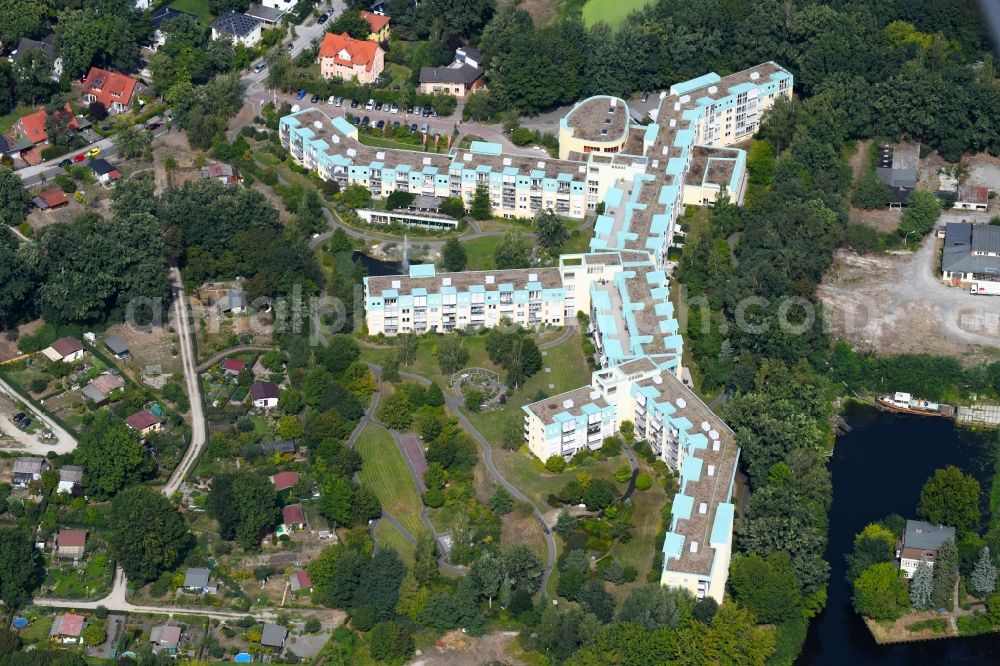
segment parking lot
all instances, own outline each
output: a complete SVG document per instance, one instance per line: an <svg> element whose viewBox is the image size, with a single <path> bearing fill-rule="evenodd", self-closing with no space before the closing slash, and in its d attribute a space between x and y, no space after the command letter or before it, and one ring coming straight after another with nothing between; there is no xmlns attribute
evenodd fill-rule
<svg viewBox="0 0 1000 666"><path fill-rule="evenodd" d="M336 102L339 98L312 101L314 96L304 96L301 100L295 95L289 95L289 103L302 109L316 107L331 118L340 116L357 125L382 128L392 128L394 123L406 126L413 133L421 132L429 134L451 134L459 125L452 117L439 117L428 107L415 107L399 108L394 105L383 105L379 103L369 103L364 100L341 99L339 107ZM380 127L378 125L379 121L384 124Z"/></svg>

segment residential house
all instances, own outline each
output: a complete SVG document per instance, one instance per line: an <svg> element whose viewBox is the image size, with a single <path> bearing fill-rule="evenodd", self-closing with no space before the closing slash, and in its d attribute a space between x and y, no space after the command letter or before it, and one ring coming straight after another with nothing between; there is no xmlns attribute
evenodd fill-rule
<svg viewBox="0 0 1000 666"><path fill-rule="evenodd" d="M215 162L210 162L201 167L200 174L203 179L217 180L225 185L238 184L241 180L238 169L232 165Z"/></svg>
<svg viewBox="0 0 1000 666"><path fill-rule="evenodd" d="M163 427L161 420L148 411L142 410L127 417L125 421L128 426L140 434L140 436L145 437L153 433L162 431Z"/></svg>
<svg viewBox="0 0 1000 666"><path fill-rule="evenodd" d="M994 225L962 223L946 223L941 266L943 280L957 286L963 282L978 281L1000 281L1000 227Z"/></svg>
<svg viewBox="0 0 1000 666"><path fill-rule="evenodd" d="M294 9L298 1L299 0L262 0L263 6L280 10L286 13Z"/></svg>
<svg viewBox="0 0 1000 666"><path fill-rule="evenodd" d="M911 142L905 142L893 145L887 144L879 146L878 162L876 166L876 177L888 186L910 190L915 189L917 182L917 171L919 162L920 144Z"/></svg>
<svg viewBox="0 0 1000 666"><path fill-rule="evenodd" d="M251 49L259 43L262 35L262 22L258 19L239 12L231 11L215 20L211 25L212 39L228 39L235 44L240 44Z"/></svg>
<svg viewBox="0 0 1000 666"><path fill-rule="evenodd" d="M484 83L484 71L481 65L481 56L478 50L471 47L462 47L456 49L454 61L446 67L421 67L419 78L420 85L419 92L427 94L435 94L440 93L451 94L457 97L464 97L473 91L483 87Z"/></svg>
<svg viewBox="0 0 1000 666"><path fill-rule="evenodd" d="M85 353L85 349L81 341L71 337L65 337L57 340L48 347L42 350L42 354L51 361L71 363L81 359Z"/></svg>
<svg viewBox="0 0 1000 666"><path fill-rule="evenodd" d="M298 483L300 479L300 475L296 472L290 471L282 471L270 477L270 479L278 492L289 489Z"/></svg>
<svg viewBox="0 0 1000 666"><path fill-rule="evenodd" d="M68 206L68 196L59 188L51 188L38 193L32 200L33 205L40 210L54 210Z"/></svg>
<svg viewBox="0 0 1000 666"><path fill-rule="evenodd" d="M90 160L89 166L98 178L98 181L106 187L111 186L121 175L118 169L104 158L98 158Z"/></svg>
<svg viewBox="0 0 1000 666"><path fill-rule="evenodd" d="M241 287L236 287L228 292L224 298L219 301L219 308L222 313L240 314L247 311L247 304L245 292Z"/></svg>
<svg viewBox="0 0 1000 666"><path fill-rule="evenodd" d="M186 591L198 594L215 594L218 589L218 585L210 582L210 570L207 568L189 568L186 572L184 581L182 586Z"/></svg>
<svg viewBox="0 0 1000 666"><path fill-rule="evenodd" d="M88 400L96 405L102 405L106 403L109 395L114 391L124 388L125 384L124 380L118 375L108 372L101 375L90 381L90 383L81 389L81 394Z"/></svg>
<svg viewBox="0 0 1000 666"><path fill-rule="evenodd" d="M274 441L276 442L262 443L261 446L261 450L264 454L279 453L295 453L295 441Z"/></svg>
<svg viewBox="0 0 1000 666"><path fill-rule="evenodd" d="M279 625L271 623L265 623L262 631L261 640L261 645L267 647L275 649L279 651L282 649L287 638L288 633L287 629Z"/></svg>
<svg viewBox="0 0 1000 666"><path fill-rule="evenodd" d="M313 585L310 577L307 571L303 569L299 569L289 575L289 580L290 588L292 592L306 591L311 593Z"/></svg>
<svg viewBox="0 0 1000 666"><path fill-rule="evenodd" d="M42 51L47 55L52 63L52 69L50 75L52 79L58 81L62 74L63 69L61 56L59 57L54 46L54 35L50 34L40 40L36 40L28 38L21 38L15 50L9 55L8 60L12 63L17 63L29 53L33 51Z"/></svg>
<svg viewBox="0 0 1000 666"><path fill-rule="evenodd" d="M326 33L320 47L317 57L320 67L321 76L326 79L339 78L348 81L356 80L359 84L372 84L380 77L384 69L384 51L379 44L368 40L357 40L344 33L340 34Z"/></svg>
<svg viewBox="0 0 1000 666"><path fill-rule="evenodd" d="M182 633L181 627L172 625L159 625L151 629L150 636L150 642L153 646L154 653L171 655L176 653L180 644Z"/></svg>
<svg viewBox="0 0 1000 666"><path fill-rule="evenodd" d="M84 399L98 406L101 406L106 404L108 400L107 394L92 383L90 383L82 388L80 392Z"/></svg>
<svg viewBox="0 0 1000 666"><path fill-rule="evenodd" d="M142 10L148 10L150 6L150 0L134 0L134 8Z"/></svg>
<svg viewBox="0 0 1000 666"><path fill-rule="evenodd" d="M59 480L57 488L57 493L64 494L75 494L80 490L83 476L83 471L81 467L72 465L66 465L59 469Z"/></svg>
<svg viewBox="0 0 1000 666"><path fill-rule="evenodd" d="M276 384L272 382L256 382L251 385L250 394L252 401L254 407L258 409L271 409L277 406L279 398L279 390Z"/></svg>
<svg viewBox="0 0 1000 666"><path fill-rule="evenodd" d="M259 4L255 4L250 6L246 12L246 15L252 18L257 19L267 26L274 26L280 21L285 12L276 8L268 7Z"/></svg>
<svg viewBox="0 0 1000 666"><path fill-rule="evenodd" d="M900 562L900 568L905 578L911 579L920 562L925 562L928 566L933 567L940 547L946 540L955 540L955 528L941 525L934 525L923 521L907 520L902 542L898 547L896 555Z"/></svg>
<svg viewBox="0 0 1000 666"><path fill-rule="evenodd" d="M101 103L110 113L120 113L130 110L134 95L138 92L139 84L135 79L119 72L113 72L97 67L91 67L83 82L83 101L88 104L96 101Z"/></svg>
<svg viewBox="0 0 1000 666"><path fill-rule="evenodd" d="M390 25L391 17L384 14L378 14L365 10L361 10L361 16L369 23L371 31L368 37L369 40L381 43L389 42L390 34Z"/></svg>
<svg viewBox="0 0 1000 666"><path fill-rule="evenodd" d="M81 637L85 624L85 617L73 613L68 613L55 616L49 635L51 641L66 644L75 644L81 642Z"/></svg>
<svg viewBox="0 0 1000 666"><path fill-rule="evenodd" d="M39 108L38 110L22 117L13 125L13 133L15 138L25 140L33 145L46 143L49 139L46 126L46 122L48 114L44 108ZM71 108L67 102L63 108L55 112L59 116L66 122L67 129L77 131L80 127L79 122L74 115Z"/></svg>
<svg viewBox="0 0 1000 666"><path fill-rule="evenodd" d="M121 360L126 360L130 358L130 354L128 346L117 336L110 336L105 339L104 344L108 351L113 354L116 359Z"/></svg>
<svg viewBox="0 0 1000 666"><path fill-rule="evenodd" d="M47 463L43 458L37 457L19 457L14 460L12 468L11 486L18 488L25 488L33 481L37 481L41 479L41 475L47 468Z"/></svg>
<svg viewBox="0 0 1000 666"><path fill-rule="evenodd" d="M985 187L963 185L958 188L958 195L954 205L954 209L982 211L986 211L989 203L989 189Z"/></svg>
<svg viewBox="0 0 1000 666"><path fill-rule="evenodd" d="M230 358L223 362L221 367L225 375L236 377L246 369L246 363L239 359L234 358Z"/></svg>
<svg viewBox="0 0 1000 666"><path fill-rule="evenodd" d="M284 532L289 532L304 529L306 522L302 505L297 503L297 504L286 505L283 509L283 524Z"/></svg>
<svg viewBox="0 0 1000 666"><path fill-rule="evenodd" d="M85 530L63 529L58 532L55 540L56 552L58 557L79 559L84 555L87 533Z"/></svg>
<svg viewBox="0 0 1000 666"><path fill-rule="evenodd" d="M151 49L155 51L165 44L168 36L165 30L166 26L172 21L184 18L197 22L198 18L196 15L176 9L168 5L163 5L150 16L150 20L154 29L154 39Z"/></svg>

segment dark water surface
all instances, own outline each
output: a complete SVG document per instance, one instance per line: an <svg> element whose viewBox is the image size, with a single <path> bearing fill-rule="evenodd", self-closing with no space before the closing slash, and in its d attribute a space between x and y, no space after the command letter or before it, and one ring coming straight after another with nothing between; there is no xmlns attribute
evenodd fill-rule
<svg viewBox="0 0 1000 666"><path fill-rule="evenodd" d="M373 276L399 275L403 273L400 262L389 262L381 261L359 251L352 252L352 259L356 260L367 269L367 275Z"/></svg>
<svg viewBox="0 0 1000 666"><path fill-rule="evenodd" d="M935 469L953 464L976 476L985 487L992 472L991 458L993 434L978 435L956 428L952 421L939 418L893 415L858 406L846 416L854 429L838 438L830 465L834 485L827 556L831 569L827 607L813 622L801 655L798 666L906 666L914 664L1000 664L1000 635L930 641L885 647L876 645L860 618L852 611L850 586L845 582L845 555L852 550L854 535L866 525L892 513L914 518L921 487Z"/></svg>

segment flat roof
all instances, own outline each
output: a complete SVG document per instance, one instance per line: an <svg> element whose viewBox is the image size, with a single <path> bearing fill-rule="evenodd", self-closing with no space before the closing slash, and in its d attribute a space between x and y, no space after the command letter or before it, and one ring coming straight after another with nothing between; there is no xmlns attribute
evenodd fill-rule
<svg viewBox="0 0 1000 666"><path fill-rule="evenodd" d="M512 269L487 271L472 271L453 273L437 273L429 277L413 277L405 275L385 276L374 276L366 278L369 296L379 296L386 291L392 291L399 295L408 295L413 293L415 289L422 289L429 293L439 293L443 288L450 287L457 291L468 291L471 286L481 286L486 291L499 291L502 285L511 284L515 290L523 290L532 282L539 282L542 289L554 289L562 286L561 274L557 268L551 267L542 268Z"/></svg>
<svg viewBox="0 0 1000 666"><path fill-rule="evenodd" d="M546 425L555 422L557 414L565 414L576 417L584 414L583 406L592 405L598 409L604 409L610 405L605 398L592 386L586 385L546 399L525 406Z"/></svg>
<svg viewBox="0 0 1000 666"><path fill-rule="evenodd" d="M617 142L622 138L629 126L630 119L627 103L620 98L604 95L588 98L576 104L564 119L568 127L573 130L573 136L587 141L604 142Z"/></svg>

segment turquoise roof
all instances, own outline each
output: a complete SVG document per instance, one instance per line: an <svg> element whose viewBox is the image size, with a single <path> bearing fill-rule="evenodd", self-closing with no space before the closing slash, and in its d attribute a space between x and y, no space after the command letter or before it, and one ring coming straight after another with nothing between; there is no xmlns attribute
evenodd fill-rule
<svg viewBox="0 0 1000 666"><path fill-rule="evenodd" d="M717 505L715 517L711 532L710 543L713 547L724 544L729 543L731 538L734 519L734 505L731 503L721 503Z"/></svg>

